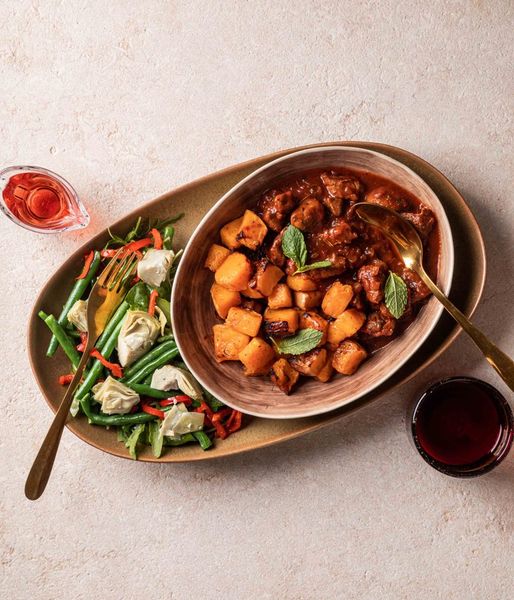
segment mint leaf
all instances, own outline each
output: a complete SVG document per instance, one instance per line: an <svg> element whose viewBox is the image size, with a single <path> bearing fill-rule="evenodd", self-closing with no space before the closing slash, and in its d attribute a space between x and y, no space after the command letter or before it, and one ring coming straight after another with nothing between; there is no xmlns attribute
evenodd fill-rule
<svg viewBox="0 0 514 600"><path fill-rule="evenodd" d="M408 294L407 286L401 277L390 271L385 286L385 304L391 314L397 319L401 317L405 310L407 304Z"/></svg>
<svg viewBox="0 0 514 600"><path fill-rule="evenodd" d="M300 229L297 228L292 225L289 225L284 234L282 241L282 252L296 264L297 268L301 268L305 265L307 258L307 249L303 234Z"/></svg>
<svg viewBox="0 0 514 600"><path fill-rule="evenodd" d="M327 260L322 260L324 261L319 261L308 265L304 265L304 266L298 268L294 274L301 273L312 270L320 268L324 268L331 267L332 265L331 261Z"/></svg>
<svg viewBox="0 0 514 600"><path fill-rule="evenodd" d="M321 331L309 328L300 330L293 336L277 340L272 340L274 345L281 354L286 354L299 355L314 349L319 343L323 335Z"/></svg>

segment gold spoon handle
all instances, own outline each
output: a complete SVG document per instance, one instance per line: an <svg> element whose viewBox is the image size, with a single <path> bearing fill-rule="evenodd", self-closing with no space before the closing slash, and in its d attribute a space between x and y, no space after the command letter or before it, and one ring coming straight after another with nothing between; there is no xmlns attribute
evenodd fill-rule
<svg viewBox="0 0 514 600"><path fill-rule="evenodd" d="M487 360L505 382L510 389L514 391L514 361L502 351L493 343L475 326L470 321L447 297L437 286L426 273L424 269L412 267L415 270L436 298L442 303L445 308L471 338L482 352Z"/></svg>
<svg viewBox="0 0 514 600"><path fill-rule="evenodd" d="M41 496L46 486L50 476L63 430L69 415L69 410L71 406L74 393L79 383L90 354L91 347L85 348L85 350L72 380L56 413L53 421L32 466L26 481L25 488L25 494L28 499L35 500Z"/></svg>

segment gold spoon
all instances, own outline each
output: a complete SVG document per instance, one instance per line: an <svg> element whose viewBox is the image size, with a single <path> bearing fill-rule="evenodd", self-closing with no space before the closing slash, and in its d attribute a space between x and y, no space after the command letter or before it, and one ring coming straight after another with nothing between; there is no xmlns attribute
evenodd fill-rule
<svg viewBox="0 0 514 600"><path fill-rule="evenodd" d="M475 327L463 313L455 307L425 272L423 265L423 248L421 240L413 225L394 211L376 204L368 203L357 203L356 208L357 215L368 224L381 230L387 237L393 241L406 267L416 272L433 294L450 314L471 338L482 352L487 360L509 387L514 392L514 361L489 340L479 329Z"/></svg>

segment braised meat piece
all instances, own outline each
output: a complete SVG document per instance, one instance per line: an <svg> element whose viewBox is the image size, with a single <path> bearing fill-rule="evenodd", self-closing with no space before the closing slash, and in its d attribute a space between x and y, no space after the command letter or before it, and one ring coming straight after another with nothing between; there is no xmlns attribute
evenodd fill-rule
<svg viewBox="0 0 514 600"><path fill-rule="evenodd" d="M409 290L409 294L410 302L414 304L423 300L430 295L430 291L428 288L420 278L415 272L409 269L405 268L401 276L407 285Z"/></svg>
<svg viewBox="0 0 514 600"><path fill-rule="evenodd" d="M267 256L272 263L277 266L281 268L285 265L286 258L282 250L282 241L286 228L284 228L276 237L267 250Z"/></svg>
<svg viewBox="0 0 514 600"><path fill-rule="evenodd" d="M368 301L373 304L378 304L384 299L384 286L387 269L387 265L382 261L378 259L374 259L369 263L359 268L358 275L358 280L362 285Z"/></svg>
<svg viewBox="0 0 514 600"><path fill-rule="evenodd" d="M270 229L279 232L285 225L289 215L294 209L296 205L292 192L288 191L281 193L273 191L263 196L258 202L257 209L263 220Z"/></svg>
<svg viewBox="0 0 514 600"><path fill-rule="evenodd" d="M343 217L336 217L330 221L327 228L324 229L318 236L319 241L328 247L332 247L340 245L350 244L357 236L348 222Z"/></svg>
<svg viewBox="0 0 514 600"><path fill-rule="evenodd" d="M418 232L422 240L425 241L435 225L435 217L431 210L422 205L419 211L415 212L404 212L400 215L412 224Z"/></svg>
<svg viewBox="0 0 514 600"><path fill-rule="evenodd" d="M398 212L405 211L409 208L409 204L407 200L401 197L401 195L396 191L386 186L381 186L376 188L375 188L366 194L365 199L366 202L374 203Z"/></svg>
<svg viewBox="0 0 514 600"><path fill-rule="evenodd" d="M359 333L372 337L389 337L393 335L396 325L396 319L391 314L385 305L381 303L378 310L373 311L369 314L365 323Z"/></svg>
<svg viewBox="0 0 514 600"><path fill-rule="evenodd" d="M263 305L259 302L255 300L243 297L240 306L245 309L254 311L258 313L262 313L263 311Z"/></svg>
<svg viewBox="0 0 514 600"><path fill-rule="evenodd" d="M333 215L337 217L342 214L343 203L345 200L353 203L358 201L363 190L363 186L357 178L350 175L336 175L332 173L322 173L320 177L327 191L328 195L323 198L324 203Z"/></svg>
<svg viewBox="0 0 514 600"><path fill-rule="evenodd" d="M308 198L301 203L293 212L290 219L292 225L305 232L312 232L323 227L324 213L323 205L316 198Z"/></svg>

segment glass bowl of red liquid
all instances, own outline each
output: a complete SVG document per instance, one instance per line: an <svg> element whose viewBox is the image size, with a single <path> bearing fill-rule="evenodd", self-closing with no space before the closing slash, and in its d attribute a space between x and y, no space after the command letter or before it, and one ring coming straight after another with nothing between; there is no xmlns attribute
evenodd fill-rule
<svg viewBox="0 0 514 600"><path fill-rule="evenodd" d="M89 224L89 216L72 186L63 178L57 174L41 167L25 166L15 166L0 170L0 208L15 223L29 230L40 233L55 233L84 228Z"/></svg>
<svg viewBox="0 0 514 600"><path fill-rule="evenodd" d="M452 377L434 384L424 392L415 404L410 423L414 443L421 456L434 468L447 475L458 477L472 477L486 473L499 464L507 455L512 446L514 434L514 422L512 410L503 395L491 385L478 379L467 377Z"/></svg>

